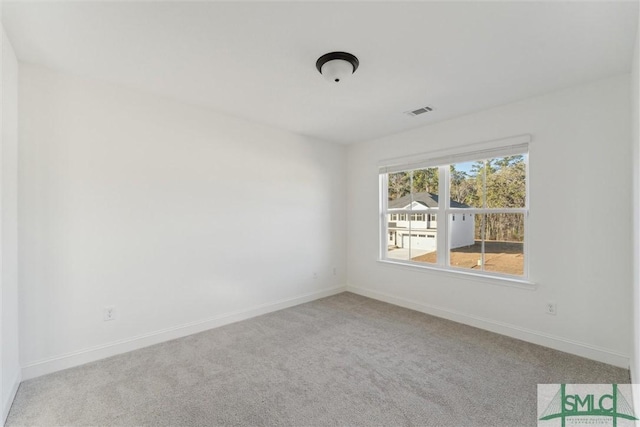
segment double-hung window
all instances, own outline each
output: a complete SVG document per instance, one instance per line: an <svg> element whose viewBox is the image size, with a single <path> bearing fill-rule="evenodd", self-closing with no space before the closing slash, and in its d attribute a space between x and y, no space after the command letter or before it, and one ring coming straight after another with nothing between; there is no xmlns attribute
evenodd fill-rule
<svg viewBox="0 0 640 427"><path fill-rule="evenodd" d="M528 279L527 227L528 215L528 149L529 135L510 138L490 145L472 146L453 152L427 154L385 162L380 169L380 214L381 238L380 258L385 261L500 277Z"/></svg>

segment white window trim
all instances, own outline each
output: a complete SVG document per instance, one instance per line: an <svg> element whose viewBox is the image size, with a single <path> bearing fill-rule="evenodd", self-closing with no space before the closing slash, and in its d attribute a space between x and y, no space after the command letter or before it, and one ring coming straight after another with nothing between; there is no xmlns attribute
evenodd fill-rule
<svg viewBox="0 0 640 427"><path fill-rule="evenodd" d="M527 134L447 149L384 160L379 165L379 213L380 227L379 262L401 267L407 267L433 271L468 279L477 280L492 284L522 287L528 289L538 286L530 279L529 268L529 207L530 187L529 168L529 144L532 136ZM526 173L525 208L450 208L450 198L444 197L438 207L420 210L424 213L435 213L438 218L445 218L438 222L437 252L445 254L436 265L408 260L387 259L388 223L387 225L388 203L387 173L434 167L438 166L440 175L445 177L439 180L438 194L449 194L450 164L518 154L527 153L525 163ZM521 213L525 215L524 227L525 237L523 244L524 268L523 277L486 271L479 272L450 266L450 254L447 248L446 240L450 238L448 215L459 213L475 214L492 213ZM393 213L415 213L415 211L397 209Z"/></svg>
<svg viewBox="0 0 640 427"><path fill-rule="evenodd" d="M527 151L532 135L526 134L496 140L488 141L449 148L423 153L419 153L412 155L393 158L384 160L379 163L379 173L390 173L412 169L421 169L431 167L436 167L445 164L450 164L476 160L479 158L486 158L499 157L514 154L521 154L523 150Z"/></svg>
<svg viewBox="0 0 640 427"><path fill-rule="evenodd" d="M377 261L383 264L402 269L409 269L423 271L427 270L446 277L467 280L494 285L523 288L521 289L533 290L537 288L538 284L530 279L523 279L516 276L493 274L476 273L467 269L449 268L444 268L434 265L409 261L398 261L391 259L380 259Z"/></svg>

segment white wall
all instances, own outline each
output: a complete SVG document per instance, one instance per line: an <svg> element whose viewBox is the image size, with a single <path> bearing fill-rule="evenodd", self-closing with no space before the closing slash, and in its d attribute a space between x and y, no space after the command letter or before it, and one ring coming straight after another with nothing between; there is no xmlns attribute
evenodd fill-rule
<svg viewBox="0 0 640 427"><path fill-rule="evenodd" d="M471 216L467 214L454 214L449 220L449 229L451 234L450 247L452 249L475 244L475 216ZM453 221L453 217L455 217L455 221Z"/></svg>
<svg viewBox="0 0 640 427"><path fill-rule="evenodd" d="M632 157L633 169L633 261L633 302L634 322L632 342L633 342L633 358L631 364L632 383L636 384L640 383L638 376L640 372L640 28L636 35L636 42L634 48L632 63L630 96L631 100L632 134L632 141L633 153ZM640 393L634 393L634 401L636 412L640 412Z"/></svg>
<svg viewBox="0 0 640 427"><path fill-rule="evenodd" d="M631 349L630 341L632 312L630 284L632 280L631 195L629 76L624 75L461 117L404 133L350 146L348 152L349 211L348 284L350 290L420 310L621 366L628 366ZM492 281L464 278L458 275L378 263L378 161L385 159L512 136L531 133L530 158L530 276L538 284L535 290L498 285ZM558 316L544 314L546 301L557 302Z"/></svg>
<svg viewBox="0 0 640 427"><path fill-rule="evenodd" d="M2 115L0 123L2 136L0 148L0 204L1 208L0 253L1 258L0 265L0 320L1 397L2 395L1 422L5 420L21 379L20 375L18 329L18 293L17 270L17 159L18 129L18 63L11 45L0 24L1 37L2 63L0 70Z"/></svg>
<svg viewBox="0 0 640 427"><path fill-rule="evenodd" d="M343 290L345 282L346 236L346 152L343 146L310 139L144 93L61 74L40 67L21 65L20 78L19 228L21 301L20 309L23 373L26 378L59 369ZM103 306L115 305L117 321L103 322Z"/></svg>

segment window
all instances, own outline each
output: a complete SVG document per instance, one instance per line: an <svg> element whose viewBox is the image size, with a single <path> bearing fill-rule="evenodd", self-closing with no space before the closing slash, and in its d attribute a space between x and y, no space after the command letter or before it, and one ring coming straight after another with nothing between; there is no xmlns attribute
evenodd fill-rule
<svg viewBox="0 0 640 427"><path fill-rule="evenodd" d="M526 235L528 211L528 136L513 138L519 143L435 157L426 156L419 160L408 159L404 165L385 166L380 169L381 205L381 228L385 237L390 218L395 215L408 219L405 234L399 234L392 244L385 239L381 252L381 259L390 261L457 271L465 271L490 276L526 279L528 275L528 259L526 249ZM445 219L436 223L437 216Z"/></svg>

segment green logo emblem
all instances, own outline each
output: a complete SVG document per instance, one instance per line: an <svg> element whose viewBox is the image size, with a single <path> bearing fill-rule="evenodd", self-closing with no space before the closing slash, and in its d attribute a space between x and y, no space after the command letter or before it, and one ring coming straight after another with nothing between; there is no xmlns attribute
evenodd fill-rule
<svg viewBox="0 0 640 427"><path fill-rule="evenodd" d="M589 385L574 385L574 392L567 392L567 384L560 384L559 389L539 418L540 422L556 419L560 419L562 427L566 427L567 419L574 425L578 424L583 425L593 424L594 417L607 417L601 421L609 420L607 424L617 427L619 419L630 420L637 420L631 406L619 389L617 384L612 384L610 391L597 393L593 392L576 392L576 388L588 389Z"/></svg>

